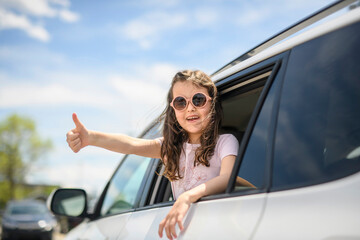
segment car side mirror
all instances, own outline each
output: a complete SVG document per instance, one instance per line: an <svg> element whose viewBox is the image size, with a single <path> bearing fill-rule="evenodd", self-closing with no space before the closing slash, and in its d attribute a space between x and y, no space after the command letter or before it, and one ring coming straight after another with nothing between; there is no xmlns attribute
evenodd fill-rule
<svg viewBox="0 0 360 240"><path fill-rule="evenodd" d="M85 191L81 189L56 189L51 195L48 200L49 209L56 215L60 215L70 217L87 217L87 196Z"/></svg>

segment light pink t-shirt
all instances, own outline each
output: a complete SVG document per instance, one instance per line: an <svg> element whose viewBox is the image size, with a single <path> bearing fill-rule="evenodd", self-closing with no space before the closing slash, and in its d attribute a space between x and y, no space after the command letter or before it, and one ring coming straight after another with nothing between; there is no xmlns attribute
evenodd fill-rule
<svg viewBox="0 0 360 240"><path fill-rule="evenodd" d="M224 134L219 136L217 143L215 147L214 154L209 161L210 165L211 166L207 167L201 164L194 167L195 150L201 145L197 144L184 143L184 150L181 154L179 164L180 174L183 178L171 182L172 189L174 198L177 199L182 193L191 189L201 184L206 182L220 174L221 162L226 156L232 155L236 156L238 153L239 144L237 140L233 135L229 134Z"/></svg>

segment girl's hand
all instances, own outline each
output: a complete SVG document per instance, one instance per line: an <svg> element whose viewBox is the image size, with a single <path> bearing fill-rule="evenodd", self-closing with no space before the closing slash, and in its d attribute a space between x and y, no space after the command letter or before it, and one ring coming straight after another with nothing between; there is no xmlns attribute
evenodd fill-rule
<svg viewBox="0 0 360 240"><path fill-rule="evenodd" d="M67 141L69 146L72 150L72 151L76 153L80 151L85 146L89 145L89 132L85 127L79 120L76 114L74 112L72 116L72 117L75 124L76 128L69 131L66 136L67 136Z"/></svg>
<svg viewBox="0 0 360 240"><path fill-rule="evenodd" d="M162 237L164 228L165 228L165 232L169 240L170 239L177 238L176 232L175 229L176 224L178 224L181 232L184 228L182 223L183 219L187 212L191 204L190 198L185 194L187 193L182 193L176 201L170 211L167 215L166 218L161 221L158 232L159 236Z"/></svg>

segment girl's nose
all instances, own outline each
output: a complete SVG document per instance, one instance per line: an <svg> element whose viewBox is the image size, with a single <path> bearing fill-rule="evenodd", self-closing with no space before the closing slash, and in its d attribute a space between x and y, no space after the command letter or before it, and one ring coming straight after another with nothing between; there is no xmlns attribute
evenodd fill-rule
<svg viewBox="0 0 360 240"><path fill-rule="evenodd" d="M195 111L195 108L192 102L190 101L187 107L187 111L190 112Z"/></svg>

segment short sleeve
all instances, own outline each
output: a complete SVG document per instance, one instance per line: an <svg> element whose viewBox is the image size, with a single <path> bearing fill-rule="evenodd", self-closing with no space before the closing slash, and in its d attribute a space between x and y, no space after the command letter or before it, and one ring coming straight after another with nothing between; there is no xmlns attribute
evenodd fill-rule
<svg viewBox="0 0 360 240"><path fill-rule="evenodd" d="M237 156L238 154L239 147L239 143L235 136L231 134L222 134L224 135L220 135L217 146L216 146L218 154L221 160L227 156L232 155Z"/></svg>

